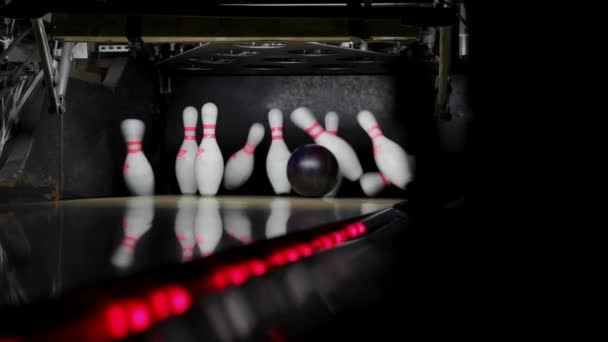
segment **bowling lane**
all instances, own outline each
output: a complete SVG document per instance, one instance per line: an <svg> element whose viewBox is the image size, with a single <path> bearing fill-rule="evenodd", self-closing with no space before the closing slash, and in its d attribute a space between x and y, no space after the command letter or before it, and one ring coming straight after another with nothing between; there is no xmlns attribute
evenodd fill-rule
<svg viewBox="0 0 608 342"><path fill-rule="evenodd" d="M178 264L220 252L322 225L363 215L392 206L400 199L313 199L282 197L231 197L154 196L150 197L106 198L12 205L0 205L1 280L9 288L0 297L0 310L24 304L41 298L52 297L86 285L127 276L134 273L152 269L156 266Z"/></svg>

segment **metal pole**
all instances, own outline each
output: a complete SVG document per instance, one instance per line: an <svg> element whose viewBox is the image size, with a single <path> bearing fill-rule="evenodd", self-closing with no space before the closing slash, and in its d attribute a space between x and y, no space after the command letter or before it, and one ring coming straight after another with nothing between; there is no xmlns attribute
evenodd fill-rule
<svg viewBox="0 0 608 342"><path fill-rule="evenodd" d="M448 110L448 85L450 53L450 46L449 42L451 34L451 27L440 27L439 40L439 64L437 88L436 112L438 117L442 119L448 119L449 115Z"/></svg>
<svg viewBox="0 0 608 342"><path fill-rule="evenodd" d="M38 47L39 55L41 59L42 67L44 74L47 88L51 102L51 106L49 110L53 113L58 114L62 113L59 97L54 86L54 75L51 56L47 38L42 18L31 19L32 26Z"/></svg>
<svg viewBox="0 0 608 342"><path fill-rule="evenodd" d="M72 50L75 43L72 42L64 42L62 50L61 61L60 59L58 76L59 78L58 91L58 95L63 99L65 95L69 76Z"/></svg>

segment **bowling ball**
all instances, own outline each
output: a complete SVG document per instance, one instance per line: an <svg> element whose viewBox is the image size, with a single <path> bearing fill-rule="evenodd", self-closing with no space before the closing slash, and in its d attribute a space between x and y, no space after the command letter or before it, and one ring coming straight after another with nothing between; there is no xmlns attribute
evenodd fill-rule
<svg viewBox="0 0 608 342"><path fill-rule="evenodd" d="M311 197L319 197L324 195L333 189L338 180L339 174L339 165L334 155L326 148L322 146L313 144L309 144L300 147L295 150L288 161L287 168L287 177L294 191L302 196Z"/></svg>

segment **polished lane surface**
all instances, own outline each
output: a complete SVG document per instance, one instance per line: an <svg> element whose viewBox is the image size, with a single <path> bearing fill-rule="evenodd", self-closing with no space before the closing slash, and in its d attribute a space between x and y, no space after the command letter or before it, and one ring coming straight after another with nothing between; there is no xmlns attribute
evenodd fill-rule
<svg viewBox="0 0 608 342"><path fill-rule="evenodd" d="M359 216L389 207L400 201L395 199L313 199L282 197L231 197L156 196L149 197L106 198L0 206L0 276L3 289L0 299L0 310L24 304L40 298L54 297L70 290L103 280L110 280L163 265L178 264L218 252L314 227Z"/></svg>

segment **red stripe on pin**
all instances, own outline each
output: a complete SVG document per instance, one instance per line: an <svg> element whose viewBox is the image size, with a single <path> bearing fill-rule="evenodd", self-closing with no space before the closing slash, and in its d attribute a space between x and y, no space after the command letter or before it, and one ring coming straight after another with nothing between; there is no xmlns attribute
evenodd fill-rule
<svg viewBox="0 0 608 342"><path fill-rule="evenodd" d="M381 132L378 132L378 133L374 135L370 135L370 138L373 140L379 137L383 136L385 135Z"/></svg>
<svg viewBox="0 0 608 342"><path fill-rule="evenodd" d="M283 139L283 135L274 135L276 136L272 136L272 140L281 140Z"/></svg>
<svg viewBox="0 0 608 342"><path fill-rule="evenodd" d="M319 123L315 121L312 125L305 129L305 130L307 133L311 133L312 129L313 130L320 125Z"/></svg>
<svg viewBox="0 0 608 342"><path fill-rule="evenodd" d="M196 137L194 136L186 136L185 135L184 140L196 140Z"/></svg>
<svg viewBox="0 0 608 342"><path fill-rule="evenodd" d="M372 125L374 126L370 126L366 131L371 134L373 130L380 130L380 129L379 125Z"/></svg>
<svg viewBox="0 0 608 342"><path fill-rule="evenodd" d="M214 124L204 124L202 125L203 129L215 129L216 127L216 125Z"/></svg>
<svg viewBox="0 0 608 342"><path fill-rule="evenodd" d="M140 145L143 143L140 141L127 141L127 143L125 143L129 146L134 145Z"/></svg>
<svg viewBox="0 0 608 342"><path fill-rule="evenodd" d="M281 131L281 132L283 131L283 127L271 127L271 132Z"/></svg>
<svg viewBox="0 0 608 342"><path fill-rule="evenodd" d="M130 149L129 148L128 153L133 153L142 152L142 149L140 148L138 149Z"/></svg>
<svg viewBox="0 0 608 342"><path fill-rule="evenodd" d="M321 130L313 135L312 136L313 140L314 138L315 140L325 132L325 130L321 129Z"/></svg>
<svg viewBox="0 0 608 342"><path fill-rule="evenodd" d="M325 132L335 135L337 135L337 130L328 130Z"/></svg>
<svg viewBox="0 0 608 342"><path fill-rule="evenodd" d="M217 136L214 134L203 134L203 138L214 138Z"/></svg>
<svg viewBox="0 0 608 342"><path fill-rule="evenodd" d="M385 186L389 184L388 180L386 178L383 173L379 173L380 176L382 181Z"/></svg>
<svg viewBox="0 0 608 342"><path fill-rule="evenodd" d="M187 127L184 127L184 131L196 131L196 127L189 126L185 126Z"/></svg>

